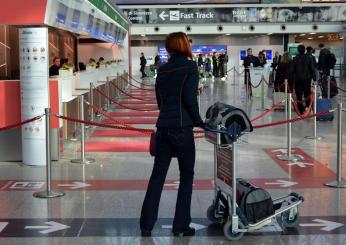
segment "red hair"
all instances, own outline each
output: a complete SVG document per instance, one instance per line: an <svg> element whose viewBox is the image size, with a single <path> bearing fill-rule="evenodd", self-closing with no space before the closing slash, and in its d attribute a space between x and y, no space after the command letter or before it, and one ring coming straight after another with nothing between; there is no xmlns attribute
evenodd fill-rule
<svg viewBox="0 0 346 245"><path fill-rule="evenodd" d="M184 32L175 32L168 35L165 40L165 47L168 53L171 54L183 54L192 59L192 55L191 46L190 42L187 36Z"/></svg>

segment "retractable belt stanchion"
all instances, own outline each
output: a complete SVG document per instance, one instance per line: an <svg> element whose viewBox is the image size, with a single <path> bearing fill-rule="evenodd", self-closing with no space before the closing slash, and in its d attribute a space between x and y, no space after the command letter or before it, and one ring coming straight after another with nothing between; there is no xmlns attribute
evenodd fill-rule
<svg viewBox="0 0 346 245"><path fill-rule="evenodd" d="M264 80L264 76L262 74L260 82L261 84L261 108L257 109L259 111L266 111L267 109L265 107L265 90L264 86L265 86Z"/></svg>
<svg viewBox="0 0 346 245"><path fill-rule="evenodd" d="M317 117L313 117L313 134L312 136L308 136L304 137L307 139L320 140L324 137L320 136L317 136ZM313 114L316 114L317 112L317 83L314 83L314 93L313 110Z"/></svg>
<svg viewBox="0 0 346 245"><path fill-rule="evenodd" d="M45 116L46 136L46 187L47 187L45 191L39 192L35 192L32 196L39 198L51 198L60 197L65 195L65 193L60 191L52 190L51 185L51 168L50 139L50 108L45 108Z"/></svg>
<svg viewBox="0 0 346 245"><path fill-rule="evenodd" d="M109 78L107 75L106 79L105 88L107 97L109 98L110 97L110 91ZM104 110L107 111L108 111L108 110L110 107L110 103L109 99L108 100L105 96L104 101L105 99L104 106Z"/></svg>
<svg viewBox="0 0 346 245"><path fill-rule="evenodd" d="M331 86L330 81L330 76L327 76L327 95L329 100L330 98L330 89L331 91L330 84Z"/></svg>
<svg viewBox="0 0 346 245"><path fill-rule="evenodd" d="M287 124L287 153L285 154L281 154L277 156L278 159L284 161L296 161L300 159L300 158L294 155L292 155L292 133L292 127L291 129L292 123L290 122L288 123ZM288 110L288 120L291 120L292 115L291 117L292 112L291 108L292 100L292 94L290 93L288 93L288 100L286 101Z"/></svg>
<svg viewBox="0 0 346 245"><path fill-rule="evenodd" d="M90 103L93 104L94 104L94 97L93 90L94 86L93 83L90 83L89 98ZM94 121L94 112L93 108L90 107L89 109L90 115L90 121ZM84 114L83 115L84 117Z"/></svg>
<svg viewBox="0 0 346 245"><path fill-rule="evenodd" d="M288 97L288 80L286 79L284 80L285 86L285 102L286 100L285 107L285 119L288 120L288 109L287 105Z"/></svg>
<svg viewBox="0 0 346 245"><path fill-rule="evenodd" d="M95 159L85 157L85 127L84 123L81 123L81 147L80 151L81 153L81 157L82 158L78 159L71 160L72 163L87 164L94 163L95 161ZM80 110L80 120L84 120L84 96L82 95L79 96Z"/></svg>
<svg viewBox="0 0 346 245"><path fill-rule="evenodd" d="M342 135L343 137L342 128L342 119L343 107L342 103L338 103L338 110L337 134L337 180L331 181L326 182L325 185L331 187L342 188L346 188L346 182L342 177L343 171L342 154L343 156L342 147Z"/></svg>

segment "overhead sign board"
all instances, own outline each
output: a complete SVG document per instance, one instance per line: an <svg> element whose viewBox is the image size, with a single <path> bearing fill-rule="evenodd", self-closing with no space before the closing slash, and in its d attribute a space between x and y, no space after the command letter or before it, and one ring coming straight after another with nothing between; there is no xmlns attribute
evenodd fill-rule
<svg viewBox="0 0 346 245"><path fill-rule="evenodd" d="M243 4L260 3L260 0L160 0L160 4L234 4L239 3ZM135 4L137 5L142 4L158 4L158 0L114 0L112 1L116 4L124 4L122 5Z"/></svg>
<svg viewBox="0 0 346 245"><path fill-rule="evenodd" d="M333 6L324 6L288 7L242 7L214 8L149 8L123 9L124 14L130 19L133 24L195 24L218 23L256 23L260 22L269 23L282 23L289 22L293 23L318 22L339 22L346 21L346 5Z"/></svg>
<svg viewBox="0 0 346 245"><path fill-rule="evenodd" d="M129 24L126 19L119 14L107 1L103 0L48 0L45 21L46 24L62 29L83 35L90 36L97 39L118 44L122 44L126 36L129 26Z"/></svg>

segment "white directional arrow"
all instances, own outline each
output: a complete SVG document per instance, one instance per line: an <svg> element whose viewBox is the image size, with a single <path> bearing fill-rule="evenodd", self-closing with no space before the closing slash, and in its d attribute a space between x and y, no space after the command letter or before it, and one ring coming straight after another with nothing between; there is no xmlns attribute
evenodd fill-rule
<svg viewBox="0 0 346 245"><path fill-rule="evenodd" d="M0 222L0 233L1 233L3 229L4 231L4 229L8 224L8 222Z"/></svg>
<svg viewBox="0 0 346 245"><path fill-rule="evenodd" d="M159 16L164 22L165 20L165 18L169 16L167 13L166 15L164 10Z"/></svg>
<svg viewBox="0 0 346 245"><path fill-rule="evenodd" d="M175 187L175 189L178 189L179 187L180 181L176 181L172 183L165 183L164 186L167 187ZM192 185L195 186L195 184Z"/></svg>
<svg viewBox="0 0 346 245"><path fill-rule="evenodd" d="M277 185L281 187L285 187L284 188L293 186L298 184L297 182L293 182L284 180L277 180L274 182L264 183L267 185Z"/></svg>
<svg viewBox="0 0 346 245"><path fill-rule="evenodd" d="M272 152L281 152L283 154L287 154L287 149L274 149L276 150L272 150ZM292 151L293 153L293 150Z"/></svg>
<svg viewBox="0 0 346 245"><path fill-rule="evenodd" d="M178 189L180 182L181 181L176 181L172 183L165 183L164 186L167 187L176 187L174 188Z"/></svg>
<svg viewBox="0 0 346 245"><path fill-rule="evenodd" d="M294 155L302 160L304 160L304 156L297 154Z"/></svg>
<svg viewBox="0 0 346 245"><path fill-rule="evenodd" d="M202 225L194 223L190 223L190 227L194 228L196 231L201 230L207 227L207 226ZM165 229L172 229L172 225L162 225L162 228Z"/></svg>
<svg viewBox="0 0 346 245"><path fill-rule="evenodd" d="M291 162L287 164L290 166L295 166L295 165L299 167L304 168L308 166L313 166L313 163L308 163L297 161L295 162Z"/></svg>
<svg viewBox="0 0 346 245"><path fill-rule="evenodd" d="M316 223L304 224L300 224L300 226L305 227L324 227L319 230L327 231L331 231L341 227L345 225L344 224L330 221L319 219L314 219L313 222L317 222Z"/></svg>
<svg viewBox="0 0 346 245"><path fill-rule="evenodd" d="M25 229L46 229L44 230L39 232L43 234L48 234L57 231L63 230L71 227L63 224L58 223L53 221L49 221L44 223L48 225L49 226L25 226Z"/></svg>
<svg viewBox="0 0 346 245"><path fill-rule="evenodd" d="M81 182L74 182L71 184L58 184L58 186L69 187L71 188L69 189L76 189L83 188L91 186L92 185L87 183Z"/></svg>

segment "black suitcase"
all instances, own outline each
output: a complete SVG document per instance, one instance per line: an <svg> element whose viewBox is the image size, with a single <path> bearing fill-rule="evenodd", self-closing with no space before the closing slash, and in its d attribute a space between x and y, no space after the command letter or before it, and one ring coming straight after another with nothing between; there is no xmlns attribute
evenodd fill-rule
<svg viewBox="0 0 346 245"><path fill-rule="evenodd" d="M336 80L334 76L331 76L330 79L330 98L331 98L335 97L338 93L338 90ZM321 78L320 83L320 85L323 99L324 98L328 98L328 82L326 78Z"/></svg>

